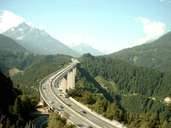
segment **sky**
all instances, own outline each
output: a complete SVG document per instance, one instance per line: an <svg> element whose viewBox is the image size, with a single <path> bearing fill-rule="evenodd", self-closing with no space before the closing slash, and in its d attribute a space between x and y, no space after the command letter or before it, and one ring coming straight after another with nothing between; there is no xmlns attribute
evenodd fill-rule
<svg viewBox="0 0 171 128"><path fill-rule="evenodd" d="M103 52L107 53L111 53L126 48L142 44L149 41L157 38L171 30L171 0L24 0L0 0L0 32L3 32L11 27L15 26L24 21L46 31L47 32L57 39L69 46L73 46L81 43L85 43Z"/></svg>

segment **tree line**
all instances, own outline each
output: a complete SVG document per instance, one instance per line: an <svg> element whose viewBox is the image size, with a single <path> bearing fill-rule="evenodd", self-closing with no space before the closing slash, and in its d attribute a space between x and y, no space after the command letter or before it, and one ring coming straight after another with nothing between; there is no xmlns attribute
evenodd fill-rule
<svg viewBox="0 0 171 128"><path fill-rule="evenodd" d="M170 90L171 77L169 73L165 73L152 69L142 67L138 67L127 63L126 62L105 57L96 57L89 55L91 54L87 54L80 58L81 66L77 68L79 69L77 74L76 83L76 90L69 91L69 94L95 111L110 119L115 119L122 122L126 125L131 128L133 127L138 128L169 128L171 125L171 106L164 103L163 100L166 96L170 96L171 91ZM103 85L101 90L98 86L102 83L99 83L94 79L98 76L109 82L105 84L114 83L116 84L109 84L115 86L115 90L112 91L112 88L108 89L109 85ZM87 71L86 73L81 71L83 70ZM108 95L106 98L106 91ZM90 76L92 80L90 82Z"/></svg>

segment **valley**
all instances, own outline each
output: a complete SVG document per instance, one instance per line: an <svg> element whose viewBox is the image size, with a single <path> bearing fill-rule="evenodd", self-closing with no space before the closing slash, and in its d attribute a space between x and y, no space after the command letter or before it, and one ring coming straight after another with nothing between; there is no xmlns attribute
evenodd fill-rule
<svg viewBox="0 0 171 128"><path fill-rule="evenodd" d="M133 126L139 127L143 126L152 127L162 127L169 126L170 118L170 105L165 102L165 98L170 97L170 72L161 72L157 70L130 64L129 63L119 59L114 59L107 56L103 56L95 57L90 54L86 54L81 57L77 59L81 62L79 63L77 72L75 89L69 91L68 95L72 97L86 106L95 112L96 112L111 120L117 120L122 123L131 128ZM14 87L19 88L23 94L33 97L37 103L40 98L38 88L39 83L44 77L57 70L67 66L70 61L71 57L66 55L34 55L29 53L21 54L24 52L22 50L21 53L11 52L4 50L1 55L1 60L8 59L5 61L1 61L1 68L4 73L8 75L8 71L14 70L17 72L10 76L14 83ZM148 116L148 120L144 120L147 118ZM137 120L140 120L138 124Z"/></svg>
<svg viewBox="0 0 171 128"><path fill-rule="evenodd" d="M122 0L118 1L106 0L57 0L53 1L31 0L27 1L19 0L2 0L0 3L0 128L171 128L171 23L171 0L153 0L129 1Z"/></svg>

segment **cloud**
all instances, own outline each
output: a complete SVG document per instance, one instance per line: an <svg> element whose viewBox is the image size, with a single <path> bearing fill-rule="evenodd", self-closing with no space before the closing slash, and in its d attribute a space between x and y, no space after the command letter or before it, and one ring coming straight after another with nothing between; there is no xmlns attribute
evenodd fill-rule
<svg viewBox="0 0 171 128"><path fill-rule="evenodd" d="M7 10L3 11L0 11L0 33L4 32L9 29L9 28L14 27L18 25L23 22L24 22L24 18L20 16L18 16L13 13L9 11L5 11Z"/></svg>
<svg viewBox="0 0 171 128"><path fill-rule="evenodd" d="M145 17L137 17L136 20L138 23L142 24L144 34L145 35L134 41L136 44L137 45L148 42L149 41L156 39L165 33L166 33L166 26L163 22L151 20Z"/></svg>

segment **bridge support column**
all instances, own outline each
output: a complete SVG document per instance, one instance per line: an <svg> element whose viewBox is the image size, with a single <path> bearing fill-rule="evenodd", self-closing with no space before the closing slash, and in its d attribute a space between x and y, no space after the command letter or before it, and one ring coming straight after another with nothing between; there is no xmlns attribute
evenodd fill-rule
<svg viewBox="0 0 171 128"><path fill-rule="evenodd" d="M60 89L65 93L66 93L67 85L67 79L65 75L61 80L60 82L59 89Z"/></svg>
<svg viewBox="0 0 171 128"><path fill-rule="evenodd" d="M76 72L76 68L77 67L73 68L72 73L73 71L73 77L71 89L72 87L72 89L75 88L75 82Z"/></svg>
<svg viewBox="0 0 171 128"><path fill-rule="evenodd" d="M67 78L67 88L68 90L71 89L75 88L75 81L76 71L76 67L74 68L69 72L68 71Z"/></svg>
<svg viewBox="0 0 171 128"><path fill-rule="evenodd" d="M66 75L62 78L60 79L59 84L59 89L63 91L65 94L66 92L66 91L70 89L74 89L75 87L75 81L76 71L76 67L73 67L72 69L68 71Z"/></svg>
<svg viewBox="0 0 171 128"><path fill-rule="evenodd" d="M71 71L70 70L67 74L67 90L68 90L72 87L73 81L73 72Z"/></svg>

